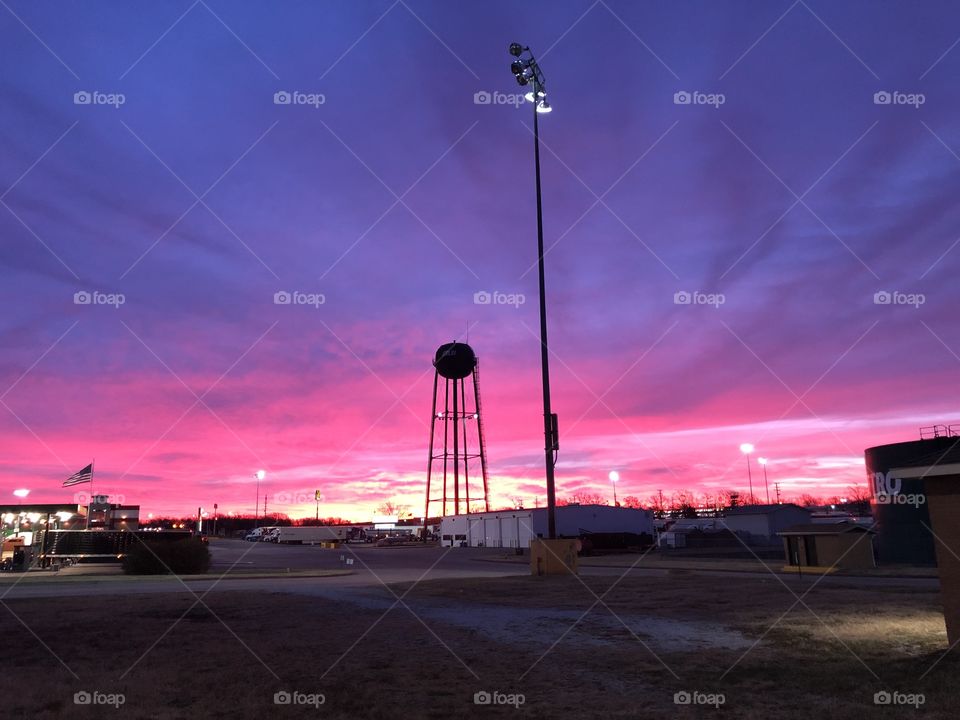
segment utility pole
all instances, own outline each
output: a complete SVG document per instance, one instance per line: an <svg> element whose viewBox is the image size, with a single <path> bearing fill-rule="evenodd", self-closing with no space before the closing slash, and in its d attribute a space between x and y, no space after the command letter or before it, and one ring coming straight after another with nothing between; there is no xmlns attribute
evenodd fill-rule
<svg viewBox="0 0 960 720"><path fill-rule="evenodd" d="M776 499L778 505L781 501L780 484L779 482L775 482L775 487Z"/></svg>

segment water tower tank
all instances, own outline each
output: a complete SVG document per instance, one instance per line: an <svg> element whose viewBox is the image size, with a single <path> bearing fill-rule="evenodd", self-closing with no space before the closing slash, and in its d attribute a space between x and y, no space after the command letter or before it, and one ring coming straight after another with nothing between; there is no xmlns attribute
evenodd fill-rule
<svg viewBox="0 0 960 720"><path fill-rule="evenodd" d="M441 377L454 380L467 378L472 374L477 363L476 354L470 346L464 343L453 342L439 346L435 354L434 365Z"/></svg>
<svg viewBox="0 0 960 720"><path fill-rule="evenodd" d="M900 473L890 472L897 468L927 467L960 462L960 438L953 436L939 436L869 448L865 450L866 467L873 498L872 507L877 530L878 558L881 564L936 565L935 540L929 529L931 522L927 505L924 478L905 473L906 477L894 477Z"/></svg>

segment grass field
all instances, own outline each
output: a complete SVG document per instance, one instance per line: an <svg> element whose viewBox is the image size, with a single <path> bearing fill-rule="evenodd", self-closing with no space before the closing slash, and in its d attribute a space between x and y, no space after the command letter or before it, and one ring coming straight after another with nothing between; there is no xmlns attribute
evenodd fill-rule
<svg viewBox="0 0 960 720"><path fill-rule="evenodd" d="M940 660L947 642L936 592L820 585L803 597L814 579L786 580L803 605L775 577L712 577L678 573L666 577L625 579L611 588L615 578L512 578L419 583L403 601L387 613L394 599L385 592L352 591L351 598L291 594L285 582L277 593L223 592L207 595L204 608L188 593L179 594L8 601L1 625L7 651L0 687L7 717L245 718L250 717L437 718L466 717L589 718L701 717L713 715L747 718L956 717L960 691L953 679L960 665L951 654ZM85 691L125 696L123 706L77 707L73 693ZM300 692L299 701L326 699L321 706L275 706L275 692ZM876 706L874 692L904 693L897 700L925 700L918 709L909 705ZM474 694L487 691L522 705L476 705ZM675 704L675 693L690 693L701 705Z"/></svg>

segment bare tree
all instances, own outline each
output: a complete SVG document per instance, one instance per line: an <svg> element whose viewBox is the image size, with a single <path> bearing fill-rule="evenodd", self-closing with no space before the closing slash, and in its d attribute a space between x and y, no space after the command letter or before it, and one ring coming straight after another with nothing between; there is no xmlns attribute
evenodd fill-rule
<svg viewBox="0 0 960 720"><path fill-rule="evenodd" d="M847 497L848 504L851 505L853 510L859 515L868 515L870 512L870 500L873 498L867 486L856 484L858 485L852 485L848 488Z"/></svg>
<svg viewBox="0 0 960 720"><path fill-rule="evenodd" d="M731 490L720 490L717 495L716 500L717 506L721 508L736 507L740 499L740 495L737 491Z"/></svg>
<svg viewBox="0 0 960 720"><path fill-rule="evenodd" d="M605 505L609 504L607 500L602 494L596 493L592 493L581 490L570 494L562 501L557 503L563 505L577 504L586 505Z"/></svg>
<svg viewBox="0 0 960 720"><path fill-rule="evenodd" d="M796 503L804 507L813 507L823 505L824 503L822 498L806 493L799 496L796 500Z"/></svg>
<svg viewBox="0 0 960 720"><path fill-rule="evenodd" d="M667 509L663 496L661 491L650 496L649 501L649 506L653 511L655 517L660 518L664 517Z"/></svg>
<svg viewBox="0 0 960 720"><path fill-rule="evenodd" d="M375 513L386 516L395 516L399 519L404 519L412 517L409 505L396 503L391 500L383 502L375 508Z"/></svg>
<svg viewBox="0 0 960 720"><path fill-rule="evenodd" d="M697 517L696 500L694 493L688 490L679 490L674 492L671 498L671 517L693 518Z"/></svg>

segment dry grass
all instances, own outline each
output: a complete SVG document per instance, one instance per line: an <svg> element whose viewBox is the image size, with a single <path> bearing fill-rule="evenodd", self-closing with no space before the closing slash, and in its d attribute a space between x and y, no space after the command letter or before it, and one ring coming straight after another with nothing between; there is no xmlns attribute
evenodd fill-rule
<svg viewBox="0 0 960 720"><path fill-rule="evenodd" d="M611 610L598 606L557 645L550 647L596 599L577 579L526 577L420 583L406 599L424 622L399 605L385 616L379 607L283 593L214 592L205 599L215 614L197 606L169 630L194 601L188 594L10 601L8 605L80 678L76 680L10 612L0 622L8 651L0 686L8 717L110 716L106 710L74 707L72 693L82 689L125 693L123 716L140 718L333 717L374 718L524 717L529 718L701 717L712 710L674 705L673 693L682 690L724 693L727 702L719 712L737 718L846 718L867 713L895 717L917 717L913 708L875 708L872 693L881 689L926 693L924 717L953 717L960 694L951 678L960 666L950 655L920 680L946 646L936 593L819 586L797 607L780 619L796 599L774 578L720 578L680 574L667 578L623 580L604 598ZM283 689L325 693L327 703L318 711L273 706L273 694ZM474 706L473 694L482 689L524 693L523 708ZM674 640L673 631L690 626L705 642L697 648ZM614 578L587 578L590 590L602 595ZM721 630L743 638L745 646L725 647Z"/></svg>

